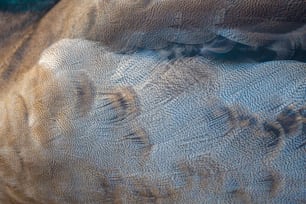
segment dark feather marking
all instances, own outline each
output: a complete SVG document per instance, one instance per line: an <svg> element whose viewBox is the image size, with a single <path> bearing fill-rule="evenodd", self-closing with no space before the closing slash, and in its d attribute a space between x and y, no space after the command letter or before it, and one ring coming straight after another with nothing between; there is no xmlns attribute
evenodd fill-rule
<svg viewBox="0 0 306 204"><path fill-rule="evenodd" d="M269 132L271 137L269 137L267 142L266 143L267 147L273 147L277 146L280 140L281 130L274 124L266 122L264 122L263 127L264 125L264 130L268 132Z"/></svg>
<svg viewBox="0 0 306 204"><path fill-rule="evenodd" d="M94 85L90 79L84 74L82 74L77 82L75 86L79 104L78 102L76 109L80 109L81 114L83 115L90 111L94 102L94 100L96 93L96 89ZM77 108L80 107L82 108Z"/></svg>
<svg viewBox="0 0 306 204"><path fill-rule="evenodd" d="M280 184L280 178L276 175L278 174L272 173L270 173L264 177L263 178L261 181L264 182L268 189L267 189L269 192L271 196L275 195L276 191L277 193L278 187Z"/></svg>
<svg viewBox="0 0 306 204"><path fill-rule="evenodd" d="M280 124L284 130L285 133L288 134L297 129L298 121L297 122L298 115L295 111L290 108L286 108L277 118L277 120Z"/></svg>
<svg viewBox="0 0 306 204"><path fill-rule="evenodd" d="M132 88L128 87L127 87L115 89L110 93L104 93L103 95L107 96L107 101L110 101L102 106L104 108L108 106L110 106L113 110L115 112L115 116L109 119L109 122L114 123L122 122L126 120L126 119L136 115L139 113L139 106L138 106L136 94Z"/></svg>

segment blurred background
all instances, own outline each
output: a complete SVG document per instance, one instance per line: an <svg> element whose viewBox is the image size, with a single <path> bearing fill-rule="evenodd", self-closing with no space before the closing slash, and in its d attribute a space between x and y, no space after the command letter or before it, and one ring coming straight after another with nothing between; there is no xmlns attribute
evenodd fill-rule
<svg viewBox="0 0 306 204"><path fill-rule="evenodd" d="M34 11L38 11L48 9L53 5L59 1L57 0L0 0L0 10L5 11L17 12Z"/></svg>

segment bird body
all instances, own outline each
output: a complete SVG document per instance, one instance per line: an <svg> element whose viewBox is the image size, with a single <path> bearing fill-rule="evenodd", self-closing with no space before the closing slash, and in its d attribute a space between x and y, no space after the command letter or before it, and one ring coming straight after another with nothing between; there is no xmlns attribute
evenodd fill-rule
<svg viewBox="0 0 306 204"><path fill-rule="evenodd" d="M263 63L235 63L199 57L186 58L165 62L157 53L150 51L126 55L110 53L99 43L83 40L67 40L58 42L43 52L39 61L12 90L1 103L1 161L6 165L1 165L1 201L5 203L11 202L24 203L102 203L114 202L131 203L217 203L250 202L293 203L305 200L305 104L306 67L304 63L293 61L275 61Z"/></svg>
<svg viewBox="0 0 306 204"><path fill-rule="evenodd" d="M292 60L292 55L300 49L305 51L305 1L297 0L284 1L194 0L102 1L60 0L50 11L21 13L0 12L0 146L0 203L36 204L101 203L306 203L305 153L306 127L306 62ZM275 60L260 62L241 57L235 60L204 54L207 52L226 54L237 48L249 53L267 49L276 53ZM168 54L174 50L176 54L169 59ZM200 53L193 54L198 48Z"/></svg>

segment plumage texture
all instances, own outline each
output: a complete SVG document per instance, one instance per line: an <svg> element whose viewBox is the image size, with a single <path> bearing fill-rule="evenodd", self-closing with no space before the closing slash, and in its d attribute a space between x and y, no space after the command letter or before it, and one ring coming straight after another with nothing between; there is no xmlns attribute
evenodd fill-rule
<svg viewBox="0 0 306 204"><path fill-rule="evenodd" d="M306 51L305 23L306 19L306 0L272 0L268 2L263 0L236 1L222 0L135 0L61 0L48 12L38 14L34 12L30 13L14 15L4 12L0 12L0 56L1 60L0 77L0 86L6 86L11 81L16 81L20 75L30 69L37 61L42 51L57 41L64 38L82 38L101 42L111 50L118 52L133 52L139 48L162 49L166 56L171 55L178 56L195 53L199 54L214 53L225 53L237 48L243 52L259 50L260 58L266 59L266 50L273 52L268 55L276 55L267 59L294 59L299 50L304 50L303 56L299 58L304 60Z"/></svg>
<svg viewBox="0 0 306 204"><path fill-rule="evenodd" d="M305 1L299 0L282 1L274 0L267 2L260 0L245 1L209 0L86 0L61 0L49 12L12 13L0 12L0 203L8 204L117 203L306 203L306 63L290 59L302 50L301 60L305 61ZM259 63L244 57L241 53L252 53L266 55L266 50L276 52L273 58L286 59ZM239 50L238 59L221 59L206 52L227 56L234 50Z"/></svg>
<svg viewBox="0 0 306 204"><path fill-rule="evenodd" d="M160 49L178 44L200 45L202 52L208 51L219 53L229 52L236 44L247 46L251 50L255 50L261 48L265 48L276 52L276 57L280 59L288 58L293 56L296 49L306 49L306 2L303 0L293 0L289 1L277 0L268 1L258 0L241 1L237 0L231 1L225 0L150 0L144 1L122 0L116 1L98 1L101 7L98 19L103 29L101 33L101 41L109 46L114 50L118 50L124 52L138 48Z"/></svg>
<svg viewBox="0 0 306 204"><path fill-rule="evenodd" d="M15 85L1 102L0 134L1 140L1 168L0 199L2 203L168 203L302 203L306 201L305 193L306 89L306 63L291 61L275 61L263 63L235 63L200 57L178 59L168 62L152 51L140 52L130 55L115 54L107 51L99 43L77 40L62 40L44 51L38 63Z"/></svg>

